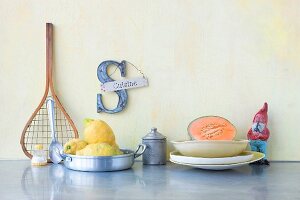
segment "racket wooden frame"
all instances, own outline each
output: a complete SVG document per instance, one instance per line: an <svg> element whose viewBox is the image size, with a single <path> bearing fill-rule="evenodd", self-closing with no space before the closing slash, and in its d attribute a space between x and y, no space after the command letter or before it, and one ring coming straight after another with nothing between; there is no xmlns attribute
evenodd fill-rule
<svg viewBox="0 0 300 200"><path fill-rule="evenodd" d="M26 156L31 159L32 155L27 151L25 144L25 135L27 130L35 117L44 104L48 96L49 92L49 87L51 92L51 93L56 105L62 112L71 126L74 132L74 137L77 138L79 137L77 129L74 123L60 102L56 94L54 89L52 77L53 59L53 24L51 23L46 23L46 82L45 91L41 101L40 102L38 106L33 113L26 124L22 132L20 142L23 151Z"/></svg>

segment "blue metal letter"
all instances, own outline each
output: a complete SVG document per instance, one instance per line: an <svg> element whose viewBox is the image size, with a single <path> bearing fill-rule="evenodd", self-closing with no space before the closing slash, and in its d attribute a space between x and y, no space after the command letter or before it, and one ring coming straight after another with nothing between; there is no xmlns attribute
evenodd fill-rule
<svg viewBox="0 0 300 200"><path fill-rule="evenodd" d="M107 69L110 65L114 65L118 67L121 72L121 76L124 77L125 77L125 73L126 63L127 62L123 61L120 63L119 63L115 61L108 60L103 62L98 66L97 73L98 78L101 83L104 83L114 81L107 73ZM116 108L111 110L104 107L102 100L102 96L101 94L97 94L97 112L104 112L112 114L114 113L121 112L125 107L126 106L128 97L127 92L124 88L123 90L115 91L117 94L119 98L118 104Z"/></svg>

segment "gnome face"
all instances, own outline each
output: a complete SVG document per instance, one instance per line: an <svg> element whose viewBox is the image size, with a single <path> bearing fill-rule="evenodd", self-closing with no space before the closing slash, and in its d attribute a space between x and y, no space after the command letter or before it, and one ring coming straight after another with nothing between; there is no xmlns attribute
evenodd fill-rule
<svg viewBox="0 0 300 200"><path fill-rule="evenodd" d="M266 124L261 121L257 120L258 121L253 122L252 126L252 130L253 132L257 132L262 133L264 130L266 126Z"/></svg>

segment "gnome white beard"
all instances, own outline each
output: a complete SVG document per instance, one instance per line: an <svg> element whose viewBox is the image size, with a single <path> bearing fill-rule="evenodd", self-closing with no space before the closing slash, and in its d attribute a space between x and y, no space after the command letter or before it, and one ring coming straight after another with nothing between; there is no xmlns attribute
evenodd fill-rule
<svg viewBox="0 0 300 200"><path fill-rule="evenodd" d="M252 132L257 132L262 133L263 132L265 128L265 124L260 122L254 122L252 125Z"/></svg>

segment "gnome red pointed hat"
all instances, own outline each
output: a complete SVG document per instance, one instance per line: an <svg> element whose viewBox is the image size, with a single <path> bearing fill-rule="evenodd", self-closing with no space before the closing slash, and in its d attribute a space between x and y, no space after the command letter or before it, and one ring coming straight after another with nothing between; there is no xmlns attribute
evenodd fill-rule
<svg viewBox="0 0 300 200"><path fill-rule="evenodd" d="M257 113L254 117L253 122L257 123L258 122L263 123L267 125L268 119L268 115L267 113L268 109L268 105L265 101L264 105Z"/></svg>

